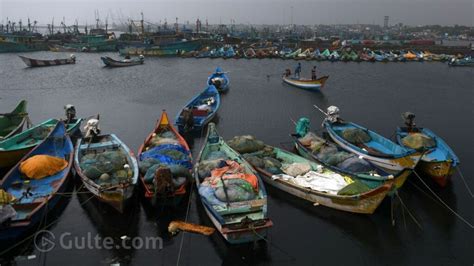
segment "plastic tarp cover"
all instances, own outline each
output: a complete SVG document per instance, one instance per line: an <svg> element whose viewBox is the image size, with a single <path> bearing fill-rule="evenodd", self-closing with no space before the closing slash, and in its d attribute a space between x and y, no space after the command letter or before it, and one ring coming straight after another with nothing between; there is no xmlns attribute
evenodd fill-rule
<svg viewBox="0 0 474 266"><path fill-rule="evenodd" d="M339 174L332 172L325 172L319 173L314 171L310 171L304 175L295 177L284 174L276 175L272 176L272 180L281 179L292 183L298 186L302 187L309 188L316 191L324 192L335 195L343 188L347 186L352 180L345 178Z"/></svg>

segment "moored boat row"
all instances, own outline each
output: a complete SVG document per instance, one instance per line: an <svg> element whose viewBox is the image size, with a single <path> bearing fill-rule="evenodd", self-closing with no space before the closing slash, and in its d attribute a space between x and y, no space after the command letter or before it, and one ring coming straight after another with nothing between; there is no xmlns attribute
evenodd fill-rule
<svg viewBox="0 0 474 266"><path fill-rule="evenodd" d="M224 239L233 244L252 242L263 239L273 224L268 213L268 204L265 183L315 205L321 205L346 212L369 214L374 213L385 198L393 196L403 185L415 169L420 169L442 186L446 185L459 161L447 144L430 130L414 126L412 113L404 115L406 126L397 129L397 143L357 124L340 119L338 108L331 106L325 114L323 125L327 135L322 137L311 131L308 119L303 118L295 122L294 144L299 155L286 150L268 145L249 136L237 137L227 142L217 133L216 124L212 123L218 112L221 102L221 93L229 89L230 80L226 72L218 68L206 79L206 89L195 96L178 113L173 125L165 110L138 150L137 156L116 134L103 134L99 127L99 116L88 120L74 148L70 138L80 127L82 119L75 118L75 108L67 105L65 121L51 119L22 131L26 110L25 103L21 103L14 111L2 116L16 119L3 124L4 139L0 140L0 155L5 157L6 166L15 165L0 184L8 201L1 204L12 207L2 223L5 231L0 231L0 238L15 238L25 229L39 225L34 215L49 211L35 204L54 206L72 166L83 185L94 197L121 213L126 213L136 192L153 205L166 204L177 205L190 189L189 184L195 183L198 195L207 215ZM192 132L208 132L194 163L189 145L183 136L190 137ZM49 171L53 167L40 167L49 164L57 166L56 171ZM20 174L28 175L29 179L17 180ZM35 196L46 195L40 203ZM38 176L38 169L43 169L44 175ZM27 226L18 231L15 226ZM32 183L42 186L30 187Z"/></svg>

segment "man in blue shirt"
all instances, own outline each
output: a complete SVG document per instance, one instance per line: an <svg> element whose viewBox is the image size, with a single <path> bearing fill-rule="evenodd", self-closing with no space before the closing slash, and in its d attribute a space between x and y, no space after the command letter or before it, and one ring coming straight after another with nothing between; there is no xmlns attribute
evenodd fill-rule
<svg viewBox="0 0 474 266"><path fill-rule="evenodd" d="M295 79L297 76L298 80L300 78L301 68L301 63L298 63L297 67L296 67L295 71L294 75L295 73Z"/></svg>

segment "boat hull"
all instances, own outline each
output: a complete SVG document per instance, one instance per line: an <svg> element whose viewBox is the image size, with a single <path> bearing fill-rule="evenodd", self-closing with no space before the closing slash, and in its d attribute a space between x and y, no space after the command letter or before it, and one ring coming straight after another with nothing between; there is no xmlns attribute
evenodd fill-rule
<svg viewBox="0 0 474 266"><path fill-rule="evenodd" d="M133 60L128 62L120 61L115 60L109 57L101 57L101 59L105 65L105 66L110 67L123 67L139 65L143 64L145 62L142 60Z"/></svg>
<svg viewBox="0 0 474 266"><path fill-rule="evenodd" d="M218 220L214 216L207 206L203 204L206 213L216 228L220 233L225 240L231 244L241 244L248 243L264 239L267 235L268 229L272 227L273 223L268 219L265 220L263 225L259 226L243 228L239 229L230 229L224 225L220 224Z"/></svg>
<svg viewBox="0 0 474 266"><path fill-rule="evenodd" d="M326 76L325 76L315 80L298 80L285 77L283 77L283 81L288 84L294 86L298 88L309 90L313 90L315 91L320 89L324 87L326 80L330 77Z"/></svg>
<svg viewBox="0 0 474 266"><path fill-rule="evenodd" d="M368 193L363 197L336 197L329 194L319 193L315 193L309 189L301 188L294 186L292 186L280 180L274 180L270 177L264 174L261 174L262 179L268 184L299 198L334 209L348 212L364 214L372 214L391 190L392 184L394 182L388 182L379 188Z"/></svg>
<svg viewBox="0 0 474 266"><path fill-rule="evenodd" d="M71 58L65 59L45 60L41 60L29 58L23 56L19 56L25 64L29 67L38 67L53 66L71 64L75 64L75 59L69 59Z"/></svg>
<svg viewBox="0 0 474 266"><path fill-rule="evenodd" d="M434 182L436 182L439 186L444 187L447 185L455 171L455 167L453 167L452 161L432 162L427 162L422 160L419 164L418 166L421 171L425 174L430 176Z"/></svg>
<svg viewBox="0 0 474 266"><path fill-rule="evenodd" d="M109 205L122 214L127 202L134 194L135 186L138 180L138 164L132 151L114 135L112 134L100 136L97 138L109 138L109 142L113 142L113 145L118 145L127 156L127 162L133 171L133 175L130 182L124 182L110 188L103 188L90 179L84 174L80 165L80 159L82 150L86 148L83 147L83 139L78 140L76 146L74 157L74 167L78 176L80 177L85 188L99 200ZM99 146L100 149L107 150L111 148L105 146ZM90 147L88 143L86 147Z"/></svg>

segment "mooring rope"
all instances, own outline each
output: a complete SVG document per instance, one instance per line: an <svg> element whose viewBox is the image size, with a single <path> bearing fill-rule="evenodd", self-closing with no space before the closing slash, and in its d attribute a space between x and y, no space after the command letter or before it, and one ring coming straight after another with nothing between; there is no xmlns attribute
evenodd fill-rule
<svg viewBox="0 0 474 266"><path fill-rule="evenodd" d="M27 237L19 242L16 243L12 246L0 252L0 256L2 256L11 250L19 246L29 240L31 240L35 237L36 237L37 232L44 230L52 225L57 222L58 222L61 217L58 217L58 218L41 228L37 228L41 230L36 230L33 234ZM95 196L93 194L91 197L84 202L79 205L82 206L86 203L92 198Z"/></svg>
<svg viewBox="0 0 474 266"><path fill-rule="evenodd" d="M254 227L253 226L249 228L252 229L253 233L262 240L263 240L271 246L275 248L283 253L290 258L291 261L296 261L296 258L282 248L281 248L275 244L274 244L268 240L268 239L261 235L256 232Z"/></svg>
<svg viewBox="0 0 474 266"><path fill-rule="evenodd" d="M438 196L422 179L415 170L413 172L422 183L433 195L438 201L444 205L444 207L445 207L462 221L466 224L472 229L474 229L474 225L469 222L459 214L455 211Z"/></svg>
<svg viewBox="0 0 474 266"><path fill-rule="evenodd" d="M395 190L395 195L397 196L401 203L403 207L408 213L415 223L421 230L423 229L419 222L417 220L414 216L410 211L403 201L399 194L398 195L398 190Z"/></svg>
<svg viewBox="0 0 474 266"><path fill-rule="evenodd" d="M462 173L460 168L459 167L458 165L457 170L461 178L462 179L465 186L468 192L471 196L472 197L474 198L474 195L472 191L468 185Z"/></svg>

